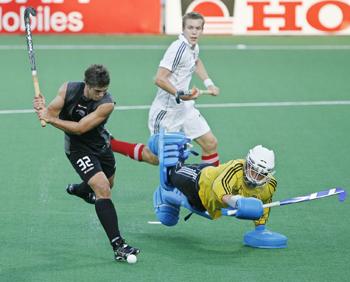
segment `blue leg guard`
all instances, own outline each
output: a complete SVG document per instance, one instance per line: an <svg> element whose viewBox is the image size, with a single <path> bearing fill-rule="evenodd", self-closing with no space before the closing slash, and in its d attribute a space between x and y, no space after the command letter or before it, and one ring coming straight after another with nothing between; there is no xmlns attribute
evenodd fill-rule
<svg viewBox="0 0 350 282"><path fill-rule="evenodd" d="M164 129L161 129L158 138L158 152L160 175L160 183L162 187L168 190L171 190L175 187L170 186L168 181L167 168L170 167L175 166L179 161L183 161L188 158L189 152L186 148L186 144L192 141L182 133L165 133ZM157 136L153 140L151 145L154 146L153 142L156 142Z"/></svg>
<svg viewBox="0 0 350 282"><path fill-rule="evenodd" d="M158 156L159 154L159 139L161 138L163 141L163 145L175 145L177 146L171 149L179 151L179 155L184 160L188 158L189 154L190 151L186 150L186 144L190 142L191 140L184 135L184 133L180 132L169 133L165 133L164 129L161 129L159 135L158 133L151 136L150 137L148 141L148 146L152 153Z"/></svg>
<svg viewBox="0 0 350 282"><path fill-rule="evenodd" d="M154 209L157 217L160 222L164 225L168 226L172 226L176 225L179 219L180 206L182 201L181 197L172 191L165 190L160 185L154 193L153 200Z"/></svg>
<svg viewBox="0 0 350 282"><path fill-rule="evenodd" d="M279 233L270 231L265 228L265 225L258 225L255 229L255 230L245 233L244 238L243 240L245 245L252 247L259 248L286 248L287 246L287 242L288 238L285 236Z"/></svg>
<svg viewBox="0 0 350 282"><path fill-rule="evenodd" d="M237 200L237 212L235 216L238 218L243 219L257 220L258 219L263 215L263 205L261 200L254 198L241 198Z"/></svg>
<svg viewBox="0 0 350 282"><path fill-rule="evenodd" d="M191 140L182 133L166 133L162 127L159 134L154 135L149 139L148 146L154 154L158 155L160 172L160 185L154 194L153 203L154 201L154 207L158 220L163 224L167 226L172 226L177 224L179 217L180 205L188 209L192 212L207 218L211 219L208 213L195 210L189 203L185 195L177 189L169 184L168 179L168 168L176 165L180 161L182 162L189 157L189 150L187 150L187 145Z"/></svg>
<svg viewBox="0 0 350 282"><path fill-rule="evenodd" d="M179 219L180 206L184 207L192 212L204 217L211 219L207 212L202 212L198 211L191 206L188 201L186 197L182 192L175 188L172 191L166 190L159 186L154 193L153 199L154 209L157 217L160 222L164 225L169 226L173 226L177 224Z"/></svg>

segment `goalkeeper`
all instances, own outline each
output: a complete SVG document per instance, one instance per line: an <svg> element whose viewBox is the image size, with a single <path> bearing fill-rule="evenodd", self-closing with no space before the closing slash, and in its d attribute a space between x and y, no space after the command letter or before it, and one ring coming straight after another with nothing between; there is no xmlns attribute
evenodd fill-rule
<svg viewBox="0 0 350 282"><path fill-rule="evenodd" d="M255 217L255 226L264 225L268 220L270 208L266 208L262 211L262 203L270 203L277 186L277 182L273 176L275 164L274 152L260 145L251 149L245 159L232 160L217 167L211 166L207 164L185 165L180 161L173 165L167 167L167 175L165 176L166 188L160 187L156 190L154 198L157 217L164 224L169 226L177 224L178 216L170 209L165 206L161 207L161 202L172 205L182 193L188 201L189 206L184 205L191 210L202 215L209 214L209 218L216 219L221 216L221 209L229 207L236 208L240 206L245 208L237 212L237 217L246 218ZM175 188L169 192L169 187ZM253 209L247 212L246 208ZM177 188L181 193L176 193Z"/></svg>
<svg viewBox="0 0 350 282"><path fill-rule="evenodd" d="M185 220L193 213L197 214L210 219L216 219L223 215L229 215L229 210L234 209L236 218L254 220L255 229L244 234L244 245L259 248L285 248L287 244L287 236L265 229L265 225L269 216L270 208L264 208L263 204L271 203L273 195L276 190L277 183L274 177L275 159L274 152L260 145L256 146L249 151L245 159L232 160L217 167L207 164L185 165L184 161L188 156L187 144L191 141L181 133L164 133L164 129L161 129L160 134L152 136L148 144L153 153L159 156L160 178L160 185L154 193L153 202L156 215L161 223L168 226L176 225L179 219L180 207L185 207L192 212Z"/></svg>

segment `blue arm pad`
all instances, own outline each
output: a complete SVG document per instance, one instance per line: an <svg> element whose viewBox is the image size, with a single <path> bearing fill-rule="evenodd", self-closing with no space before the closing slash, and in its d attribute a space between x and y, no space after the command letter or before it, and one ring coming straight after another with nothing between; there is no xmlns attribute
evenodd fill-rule
<svg viewBox="0 0 350 282"><path fill-rule="evenodd" d="M261 200L255 198L249 197L251 198L244 198L244 197L237 200L237 212L235 216L238 218L243 219L257 220L258 219L263 215L263 205Z"/></svg>

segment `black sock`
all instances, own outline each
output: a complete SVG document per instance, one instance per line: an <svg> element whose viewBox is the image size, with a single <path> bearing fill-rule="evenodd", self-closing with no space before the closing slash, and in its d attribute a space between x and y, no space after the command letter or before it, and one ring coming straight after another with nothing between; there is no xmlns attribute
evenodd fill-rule
<svg viewBox="0 0 350 282"><path fill-rule="evenodd" d="M120 233L118 225L118 220L116 211L113 202L109 199L98 199L97 201L96 199L95 207L96 213L113 247L114 247L116 239L116 238L120 237Z"/></svg>

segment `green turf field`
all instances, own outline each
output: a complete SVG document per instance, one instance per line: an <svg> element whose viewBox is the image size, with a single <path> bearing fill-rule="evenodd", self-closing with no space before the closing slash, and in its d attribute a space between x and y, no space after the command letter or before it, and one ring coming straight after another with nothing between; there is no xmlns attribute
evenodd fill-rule
<svg viewBox="0 0 350 282"><path fill-rule="evenodd" d="M117 156L118 166L113 198L118 211L121 230L128 242L140 248L142 252L136 265L114 262L108 241L98 221L93 207L78 199L67 195L64 189L67 183L77 182L78 178L63 153L63 134L49 126L42 130L34 114L14 111L31 109L33 89L24 37L2 36L0 40L1 83L0 88L0 141L1 149L0 168L1 182L0 281L277 281L348 281L350 274L350 199L340 205L335 197L273 209L267 227L288 237L288 248L277 250L253 249L242 245L243 234L253 228L251 222L227 218L211 221L193 215L189 223L182 220L173 228L146 224L150 220L156 220L152 205L152 195L158 183L158 168L135 162L122 156ZM244 156L249 148L261 143L276 150L278 188L274 200L298 196L339 186L350 190L349 166L350 162L350 85L349 81L350 37L260 37L205 37L201 42L201 56L212 78L222 90L219 97L201 97L197 102L219 141L219 154L222 162ZM156 90L152 80L164 50L175 37L118 37L106 36L76 37L34 36L41 89L48 102L54 97L58 88L64 81L82 79L85 68L92 63L103 63L110 69L112 77L110 90L117 102L117 109L110 118L108 127L115 137L136 142L146 142L148 135L147 123L148 109ZM324 105L311 105L307 102L327 101ZM348 101L343 104L332 104L328 101ZM190 162L199 162L198 158L192 157ZM275 102L296 102L282 105ZM188 213L183 209L182 217ZM202 86L196 79L195 85Z"/></svg>

